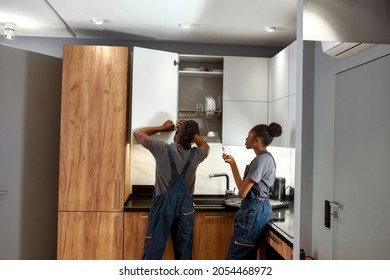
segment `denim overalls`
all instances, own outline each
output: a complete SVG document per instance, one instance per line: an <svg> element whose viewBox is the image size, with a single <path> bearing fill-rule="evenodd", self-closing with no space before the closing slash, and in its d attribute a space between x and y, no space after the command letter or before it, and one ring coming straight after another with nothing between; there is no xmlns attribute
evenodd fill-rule
<svg viewBox="0 0 390 280"><path fill-rule="evenodd" d="M235 215L234 231L231 240L230 246L227 253L226 259L247 260L253 260L257 259L257 250L261 236L265 226L272 216L272 207L268 198L260 198L252 187L246 196L242 201L241 206ZM246 177L250 167L247 164L244 174L244 178Z"/></svg>
<svg viewBox="0 0 390 280"><path fill-rule="evenodd" d="M166 244L169 234L171 234L174 250L175 259L186 259L188 260L192 258L192 246L194 219L195 219L194 212L193 201L191 196L187 195L184 182L184 176L191 163L194 153L194 149L192 149L181 174L178 174L172 153L170 145L168 145L168 154L171 166L172 178L169 188L165 193L153 198L152 205L150 210L147 231L145 236L144 251L143 259L150 259L154 260L161 259L165 249Z"/></svg>

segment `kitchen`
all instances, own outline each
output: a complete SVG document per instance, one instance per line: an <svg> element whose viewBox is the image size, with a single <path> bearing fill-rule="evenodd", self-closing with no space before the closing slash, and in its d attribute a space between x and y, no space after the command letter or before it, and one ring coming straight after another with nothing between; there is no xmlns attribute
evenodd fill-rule
<svg viewBox="0 0 390 280"><path fill-rule="evenodd" d="M302 212L301 210L303 217L301 217L301 224L303 223L302 221L304 221L305 225L302 225L302 229L298 228L297 234L301 234L301 239L303 239L303 242L307 242L304 240L311 240L311 238L304 238L306 237L308 233L306 232L311 231L311 226L313 222L311 217L306 217L304 216L309 214L307 213L312 213L312 211L306 211ZM323 219L323 215L320 215L323 207L323 202L322 200L318 200L319 205L318 208L321 209L316 212L314 210L313 214L318 216L318 218L314 219L314 225L318 220L319 222L316 223L321 223ZM304 201L309 202L307 201L312 201L311 195L319 195L311 190L304 190L306 191L302 194L298 193L298 202L300 198L300 195L305 196L309 196L309 198L305 197ZM320 248L321 249L318 257L319 259L323 259L332 258L332 257L329 253L329 249L324 248ZM316 236L321 236L325 234L320 230L318 229L322 227L322 225L318 225L312 230L319 233L314 235L314 239L320 238ZM309 183L305 182L303 182L302 187L305 186L311 186L313 183L313 181L310 182L309 178L305 177L302 177L302 181L309 180ZM300 247L307 248L311 248L313 244L307 244L309 245L304 244L306 245ZM309 207L311 203L306 203L301 207ZM317 247L318 249L319 245L315 245L321 243L319 242L315 242L313 247ZM315 107L314 110L317 111L323 111L319 108ZM320 145L321 141L319 142L315 142L315 145ZM304 119L304 121L307 121L313 118L306 118L308 119ZM311 250L307 249L307 251L311 251L315 252L315 249ZM315 50L318 51L318 46L315 46ZM29 191L31 191L33 195L34 194L34 190L33 189ZM11 60L8 64L9 65L13 64ZM29 147L32 152L33 147ZM297 155L300 155L299 151L297 151ZM308 168L308 170L312 170L312 166L311 168ZM383 52L385 53L386 51L384 48ZM298 126L299 126L299 122L297 122L297 126ZM25 192L26 196L29 192ZM318 164L322 163L319 160ZM306 139L309 141L310 137ZM386 41L382 43L388 43ZM54 104L58 104L58 101ZM319 104L315 106L320 106L320 104ZM315 121L319 121L317 118ZM314 174L318 174L315 171ZM2 126L2 131L4 130ZM297 132L299 128L297 127ZM294 241L294 246L295 244L295 239ZM297 183L297 180L294 181ZM2 107L2 111L3 113L3 109ZM32 244L29 246L33 246ZM50 139L49 135L48 138ZM306 138L302 139L305 140ZM324 154L326 155L325 151ZM34 170L31 171L34 172ZM296 252L293 253L296 254ZM295 258L297 258L296 255ZM298 183L297 186L299 185ZM329 198L329 193L328 196Z"/></svg>

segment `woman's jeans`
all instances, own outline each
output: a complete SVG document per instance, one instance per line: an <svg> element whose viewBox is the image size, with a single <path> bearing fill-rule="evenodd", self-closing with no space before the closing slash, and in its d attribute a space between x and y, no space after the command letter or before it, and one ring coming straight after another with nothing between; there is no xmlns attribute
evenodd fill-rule
<svg viewBox="0 0 390 280"><path fill-rule="evenodd" d="M227 254L226 259L249 260L253 260L257 259L257 251L261 236L267 222L271 219L272 213L272 207L268 199L261 200L255 199L244 199L241 204L240 208L235 215L235 220L234 231L231 238L231 242Z"/></svg>

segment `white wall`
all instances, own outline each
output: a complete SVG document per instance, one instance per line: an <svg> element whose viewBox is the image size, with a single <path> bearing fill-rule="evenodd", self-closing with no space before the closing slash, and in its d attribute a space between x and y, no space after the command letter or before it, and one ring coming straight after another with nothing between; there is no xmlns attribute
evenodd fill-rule
<svg viewBox="0 0 390 280"><path fill-rule="evenodd" d="M219 143L210 143L210 149L209 156L199 166L197 170L197 175L195 187L195 194L224 194L225 190L226 182L224 177L213 178L209 178L209 174L214 173L227 173L229 176L231 189L236 187L229 165L224 162L222 158L222 145ZM155 177L155 162L153 157L149 151L138 144L131 144L131 151L130 178L130 185L154 185ZM291 170L294 169L291 157L294 153L294 149L269 146L268 150L274 157L277 166L276 177L286 177L286 186L290 186L294 187L294 179ZM246 166L255 156L254 150L248 150L243 146L225 146L225 153L229 153L234 156L242 176ZM236 188L236 193L239 191Z"/></svg>
<svg viewBox="0 0 390 280"><path fill-rule="evenodd" d="M324 227L324 200L333 200L334 190L334 123L338 121L335 118L335 74L342 71L384 55L390 53L390 45L377 45L363 52L346 59L341 60L330 57L323 53L321 47L320 42L317 42L315 56L315 80L314 103L314 137L313 170L313 191L312 248L311 255L317 259L333 259L333 254L332 250L333 242L333 235L332 231ZM389 147L381 147L385 150Z"/></svg>

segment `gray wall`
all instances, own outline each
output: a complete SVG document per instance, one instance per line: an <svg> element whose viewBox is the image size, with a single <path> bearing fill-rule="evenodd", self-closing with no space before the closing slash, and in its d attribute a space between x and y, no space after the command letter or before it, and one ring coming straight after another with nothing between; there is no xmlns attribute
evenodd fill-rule
<svg viewBox="0 0 390 280"><path fill-rule="evenodd" d="M390 53L390 45L377 45L363 52L346 59L341 60L330 57L323 53L320 42L317 42L315 52L315 77L314 100L314 118L313 175L313 200L312 211L312 244L311 255L318 259L333 259L333 232L324 226L324 200L333 200L334 194L334 125L337 120L335 117L335 75L337 73L384 55ZM376 147L376 149L388 149L388 145L381 147ZM301 221L302 228L306 221ZM374 179L372 183L375 184L375 177ZM375 108L370 109L375 111Z"/></svg>
<svg viewBox="0 0 390 280"><path fill-rule="evenodd" d="M76 39L68 38L51 38L29 37L17 37L13 40L7 40L0 36L0 44L11 46L17 48L31 51L56 57L62 57L64 44L93 45L126 46L131 50L135 46L148 48L165 51L175 52L181 54L219 55L220 56L227 55L236 56L259 57L272 57L284 48L286 46L278 46L274 47L270 46L254 46L240 45L218 44L187 43L160 41L141 41L119 40Z"/></svg>
<svg viewBox="0 0 390 280"><path fill-rule="evenodd" d="M0 70L0 190L8 190L8 194L0 196L0 259L56 259L58 176L61 81L61 74L62 60L51 57L0 45L0 55L1 59Z"/></svg>

